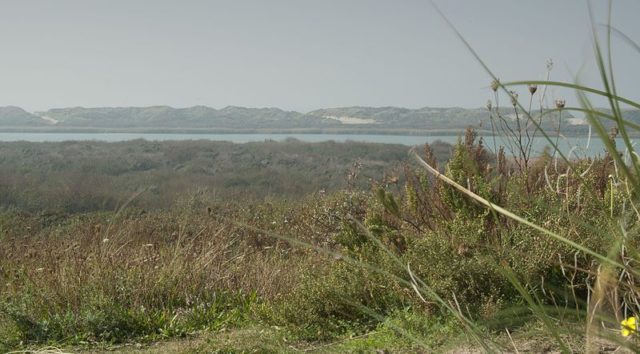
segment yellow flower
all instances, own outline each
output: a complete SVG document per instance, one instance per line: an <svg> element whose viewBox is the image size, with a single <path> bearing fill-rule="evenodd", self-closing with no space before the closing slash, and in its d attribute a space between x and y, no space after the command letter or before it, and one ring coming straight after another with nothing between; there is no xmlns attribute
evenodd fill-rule
<svg viewBox="0 0 640 354"><path fill-rule="evenodd" d="M626 319L621 322L621 332L622 336L627 337L631 335L632 334L636 333L637 329L637 321L636 317L633 316Z"/></svg>

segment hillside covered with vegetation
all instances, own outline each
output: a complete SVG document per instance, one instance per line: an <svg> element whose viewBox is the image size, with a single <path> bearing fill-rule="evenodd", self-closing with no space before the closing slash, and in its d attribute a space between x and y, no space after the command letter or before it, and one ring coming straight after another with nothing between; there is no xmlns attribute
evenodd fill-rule
<svg viewBox="0 0 640 354"><path fill-rule="evenodd" d="M29 113L17 107L0 107L0 131L80 131L121 132L126 131L173 132L258 133L293 132L306 133L448 134L459 135L469 126L491 135L491 114L487 108L470 109L460 108L428 108L412 109L393 107L353 107L321 109L305 113L286 111L276 108L247 108L230 106L222 109L200 106L185 108L174 108L166 106L149 107L57 108L42 112ZM585 120L574 118L574 112L568 109L561 115L556 111L546 109L540 127L554 136L559 130L569 135L586 134L589 129ZM514 122L517 115L523 116L524 110L503 107L498 110L507 121ZM640 124L640 110L628 110L624 112L625 119Z"/></svg>
<svg viewBox="0 0 640 354"><path fill-rule="evenodd" d="M0 346L4 349L52 345L95 348L148 343L177 338L212 338L194 342L194 351L231 350L284 351L321 348L331 351L388 350L398 351L441 350L447 346L474 345L464 333L484 333L492 338L490 346L509 346L508 340L496 335L506 328L521 342L534 331L540 319L523 302L522 292L510 282L511 276L527 285L525 290L551 311L559 325L577 328L592 288L593 275L579 270L593 269L595 258L510 219L496 215L428 173L400 146L353 143L304 143L293 141L240 144L208 142L129 142L1 143L0 169ZM415 150L422 159L478 194L597 252L606 252L610 240L591 225L610 226L610 215L623 215L622 194L609 180L614 168L611 157L565 165L544 156L521 167L502 151L497 157L489 153L471 129L454 149L440 143ZM582 349L578 335L566 343ZM556 345L551 339L534 345ZM577 183L558 183L566 178Z"/></svg>

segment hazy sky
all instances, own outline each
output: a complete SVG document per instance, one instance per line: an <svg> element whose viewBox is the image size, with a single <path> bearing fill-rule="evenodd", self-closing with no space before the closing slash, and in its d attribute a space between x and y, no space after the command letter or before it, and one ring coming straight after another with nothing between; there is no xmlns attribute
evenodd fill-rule
<svg viewBox="0 0 640 354"><path fill-rule="evenodd" d="M58 0L54 1L2 0L0 4L0 105L17 105L29 110L74 106L134 106L169 105L178 107L205 105L220 108L229 105L256 107L278 107L290 110L307 111L319 108L357 105L418 107L431 106L483 107L488 97L489 77L426 0L231 0L227 1L163 0ZM581 79L594 84L594 71L586 2L582 0L435 0L438 5L503 81L542 78L548 57L555 62L552 79L568 80L585 65ZM640 100L640 54L615 37L614 53L619 93ZM640 43L640 0L614 0L613 25ZM598 20L606 23L606 1L595 0ZM573 94L554 90L552 96L573 99Z"/></svg>

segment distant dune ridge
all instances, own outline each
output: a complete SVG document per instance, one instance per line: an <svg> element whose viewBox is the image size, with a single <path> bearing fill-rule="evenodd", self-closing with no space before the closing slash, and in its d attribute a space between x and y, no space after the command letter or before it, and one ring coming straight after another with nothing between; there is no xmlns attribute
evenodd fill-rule
<svg viewBox="0 0 640 354"><path fill-rule="evenodd" d="M28 112L21 108L13 106L7 106L3 107L0 107L0 127L9 126L37 126L46 124L44 120L38 116L34 114Z"/></svg>
<svg viewBox="0 0 640 354"><path fill-rule="evenodd" d="M277 108L251 108L231 106L220 109L203 106L176 108L165 106L137 107L110 107L88 108L79 107L50 109L47 111L30 113L19 107L8 106L0 108L0 130L9 131L21 128L28 130L86 129L97 128L104 130L145 130L172 129L240 132L263 131L308 131L320 132L324 130L332 132L347 131L361 131L370 133L409 130L434 131L460 130L470 126L483 130L491 130L489 114L485 108L470 109L460 108L438 108L428 107L416 109L393 107L349 107L320 109L305 113L284 110ZM586 124L584 120L574 117L568 112L563 112L562 131L577 132L586 131ZM551 113L543 119L543 126L550 131L556 131L558 123L558 113ZM629 110L625 112L626 118L640 123L640 110ZM509 117L513 115L513 111L505 108L502 115Z"/></svg>

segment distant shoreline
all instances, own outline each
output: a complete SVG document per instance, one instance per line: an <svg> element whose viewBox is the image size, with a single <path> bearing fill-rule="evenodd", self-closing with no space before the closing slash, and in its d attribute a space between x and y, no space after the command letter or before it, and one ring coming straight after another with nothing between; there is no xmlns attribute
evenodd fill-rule
<svg viewBox="0 0 640 354"><path fill-rule="evenodd" d="M0 133L85 133L89 134L94 133L98 134L113 133L180 134L329 134L396 135L419 136L459 136L464 135L465 129L424 129L402 128L393 129L339 128L301 128L287 129L267 128L245 129L215 128L173 128L169 127L151 128L147 127L125 128L99 127L40 127L16 126L14 127L0 127ZM476 129L477 132L484 136L492 136L491 130ZM580 137L584 134L571 132L563 134L568 137ZM548 136L556 136L555 132L548 132Z"/></svg>

